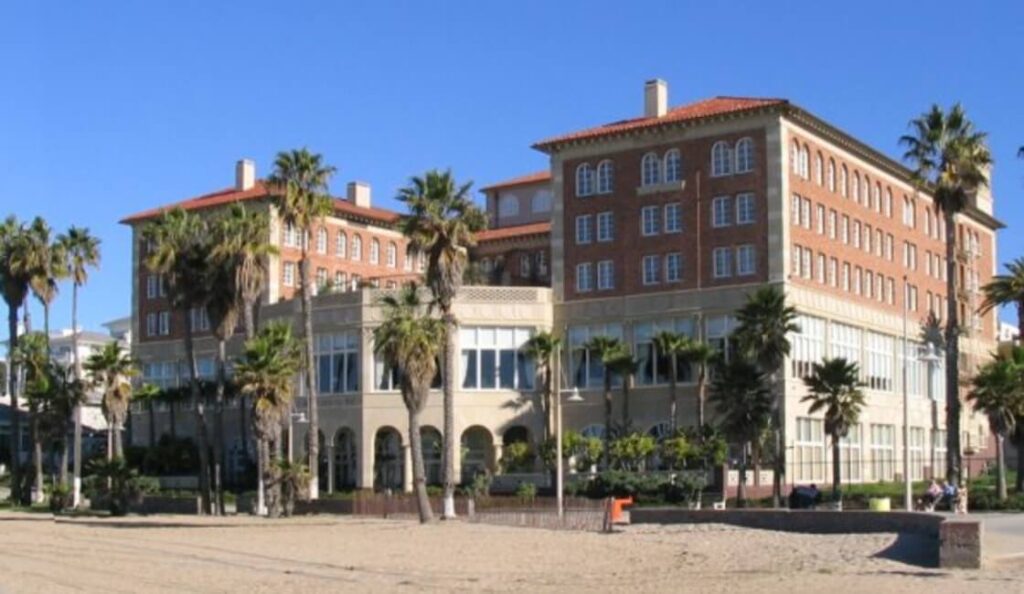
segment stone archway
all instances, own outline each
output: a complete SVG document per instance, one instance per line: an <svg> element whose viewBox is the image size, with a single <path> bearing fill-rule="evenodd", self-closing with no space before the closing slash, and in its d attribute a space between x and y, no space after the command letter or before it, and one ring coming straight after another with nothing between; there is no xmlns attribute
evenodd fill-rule
<svg viewBox="0 0 1024 594"><path fill-rule="evenodd" d="M358 474L357 451L356 441L353 431L347 428L341 428L336 433L334 439L334 457L335 471L334 476L335 490L341 491L350 490L356 487Z"/></svg>
<svg viewBox="0 0 1024 594"><path fill-rule="evenodd" d="M381 490L389 489L400 492L403 488L404 464L404 454L401 433L393 427L382 427L376 433L374 443L374 490Z"/></svg>
<svg viewBox="0 0 1024 594"><path fill-rule="evenodd" d="M470 484L476 476L487 472L494 473L493 446L493 438L490 430L478 425L467 428L463 433L461 439L462 456L461 467L461 479L464 484Z"/></svg>

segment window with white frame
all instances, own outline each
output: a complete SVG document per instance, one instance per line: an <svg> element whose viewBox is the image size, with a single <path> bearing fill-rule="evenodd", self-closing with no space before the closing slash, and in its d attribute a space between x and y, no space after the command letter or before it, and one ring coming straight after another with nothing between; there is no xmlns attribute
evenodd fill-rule
<svg viewBox="0 0 1024 594"><path fill-rule="evenodd" d="M809 166L809 150L806 144L800 149L799 160L799 175L804 179L810 179Z"/></svg>
<svg viewBox="0 0 1024 594"><path fill-rule="evenodd" d="M756 253L754 245L740 245L736 249L736 258L737 262L736 269L738 276L744 276L753 275L756 270Z"/></svg>
<svg viewBox="0 0 1024 594"><path fill-rule="evenodd" d="M790 148L789 156L790 158L791 172L795 175L799 175L800 171L799 158L800 147L798 142L794 140Z"/></svg>
<svg viewBox="0 0 1024 594"><path fill-rule="evenodd" d="M813 278L812 261L812 250L809 248L804 248L801 252L801 263L800 274L802 278L809 280Z"/></svg>
<svg viewBox="0 0 1024 594"><path fill-rule="evenodd" d="M678 233L682 231L682 222L681 207L680 203L669 203L664 206L664 233Z"/></svg>
<svg viewBox="0 0 1024 594"><path fill-rule="evenodd" d="M727 196L719 196L712 199L712 227L722 227L731 225L731 205L732 207L731 198Z"/></svg>
<svg viewBox="0 0 1024 594"><path fill-rule="evenodd" d="M357 235L353 235L352 239L351 250L351 256L352 260L357 261L361 260L362 245L362 241L361 236Z"/></svg>
<svg viewBox="0 0 1024 594"><path fill-rule="evenodd" d="M660 226L659 215L660 207L656 206L644 206L641 210L641 226L642 235L647 236L657 235L660 230Z"/></svg>
<svg viewBox="0 0 1024 594"><path fill-rule="evenodd" d="M736 320L733 316L725 315L714 315L705 317L705 333L708 345L723 355L726 361L730 360L734 354L735 344L732 338L732 334L737 324Z"/></svg>
<svg viewBox="0 0 1024 594"><path fill-rule="evenodd" d="M853 221L852 235L852 239L853 247L857 249L861 249L861 223L857 220Z"/></svg>
<svg viewBox="0 0 1024 594"><path fill-rule="evenodd" d="M319 291L327 287L327 275L328 273L326 268L320 267L316 269L315 278L314 290Z"/></svg>
<svg viewBox="0 0 1024 594"><path fill-rule="evenodd" d="M909 440L908 445L910 460L910 473L912 481L919 481L924 479L925 463L925 429L922 427L909 427Z"/></svg>
<svg viewBox="0 0 1024 594"><path fill-rule="evenodd" d="M548 273L547 256L547 252L543 250L539 250L535 255L536 266L538 274L545 277Z"/></svg>
<svg viewBox="0 0 1024 594"><path fill-rule="evenodd" d="M660 161L658 157L655 153L648 153L643 156L641 165L642 169L642 177L641 186L653 186L661 183L660 174Z"/></svg>
<svg viewBox="0 0 1024 594"><path fill-rule="evenodd" d="M890 481L894 480L895 462L895 430L894 425L880 424L870 424L871 439L870 443L872 479L876 481Z"/></svg>
<svg viewBox="0 0 1024 594"><path fill-rule="evenodd" d="M874 280L873 273L869 270L865 269L863 281L863 294L870 299L873 298L873 292Z"/></svg>
<svg viewBox="0 0 1024 594"><path fill-rule="evenodd" d="M838 287L838 262L837 258L830 258L829 262L828 277L828 284L833 287Z"/></svg>
<svg viewBox="0 0 1024 594"><path fill-rule="evenodd" d="M594 187L593 170L589 163L581 163L576 170L576 197L584 197L593 194Z"/></svg>
<svg viewBox="0 0 1024 594"><path fill-rule="evenodd" d="M816 268L816 278L819 283L825 284L826 280L826 257L824 253L819 252L817 255Z"/></svg>
<svg viewBox="0 0 1024 594"><path fill-rule="evenodd" d="M634 352L638 364L635 379L637 385L664 385L669 383L671 371L671 359L658 351L653 338L660 333L668 331L693 337L695 326L692 318L681 318L677 319L662 319L650 321L638 322L633 325ZM683 383L692 381L694 375L690 366L681 354L677 360L678 382Z"/></svg>
<svg viewBox="0 0 1024 594"><path fill-rule="evenodd" d="M735 169L736 173L745 173L754 170L754 147L752 138L742 138L736 144L735 153L736 151L736 165Z"/></svg>
<svg viewBox="0 0 1024 594"><path fill-rule="evenodd" d="M839 190L842 197L848 198L848 171L846 165L842 165L840 171L839 186Z"/></svg>
<svg viewBox="0 0 1024 594"><path fill-rule="evenodd" d="M614 288L614 263L610 260L605 260L597 263L597 290L610 290Z"/></svg>
<svg viewBox="0 0 1024 594"><path fill-rule="evenodd" d="M791 346L791 372L794 377L809 377L813 371L813 364L821 361L825 355L825 321L821 318L800 314L795 321L799 331L789 333L789 338Z"/></svg>
<svg viewBox="0 0 1024 594"><path fill-rule="evenodd" d="M586 214L588 215L578 215L575 220L576 228L576 244L588 244L592 242L593 238L593 227L592 223L593 215Z"/></svg>
<svg viewBox="0 0 1024 594"><path fill-rule="evenodd" d="M863 369L863 363L861 359L861 352L862 330L856 327L834 322L829 325L830 332L829 349L829 356L832 358L845 358L849 363L854 363Z"/></svg>
<svg viewBox="0 0 1024 594"><path fill-rule="evenodd" d="M862 427L859 423L852 426L848 429L847 435L840 439L840 471L842 480L848 482L859 482L863 480L862 467L862 459L863 455L862 448Z"/></svg>
<svg viewBox="0 0 1024 594"><path fill-rule="evenodd" d="M677 252L673 253L665 254L665 282L671 283L680 281L682 278L682 261L681 254Z"/></svg>
<svg viewBox="0 0 1024 594"><path fill-rule="evenodd" d="M837 217L838 215L834 209L830 209L829 213L828 224L828 235L829 239L835 240L836 238Z"/></svg>
<svg viewBox="0 0 1024 594"><path fill-rule="evenodd" d="M894 238L892 234L887 234L885 238L885 256L889 261L893 261L894 257L894 250L893 246L894 242Z"/></svg>
<svg viewBox="0 0 1024 594"><path fill-rule="evenodd" d="M359 330L351 330L336 333L317 335L315 345L316 349L314 354L317 365L317 382L319 394L337 394L358 392L360 371L359 340L360 334Z"/></svg>
<svg viewBox="0 0 1024 594"><path fill-rule="evenodd" d="M173 388L178 386L179 378L177 366L177 362L173 361L163 361L161 362L147 362L142 365L142 382L163 389Z"/></svg>
<svg viewBox="0 0 1024 594"><path fill-rule="evenodd" d="M860 201L860 176L858 171L854 171L851 184L851 194L855 201Z"/></svg>
<svg viewBox="0 0 1024 594"><path fill-rule="evenodd" d="M862 287L862 269L859 265L854 268L853 287L855 295L861 295Z"/></svg>
<svg viewBox="0 0 1024 594"><path fill-rule="evenodd" d="M158 314L158 334L161 336L168 336L171 331L171 311L163 311Z"/></svg>
<svg viewBox="0 0 1024 594"><path fill-rule="evenodd" d="M947 431L942 429L934 429L931 432L932 448L931 457L932 476L939 477L943 476L946 462L947 448Z"/></svg>
<svg viewBox="0 0 1024 594"><path fill-rule="evenodd" d="M841 232L841 242L845 245L849 245L849 234L850 220L847 215L843 215L842 219Z"/></svg>
<svg viewBox="0 0 1024 594"><path fill-rule="evenodd" d="M801 266L803 249L799 244L794 244L791 252L792 256L790 275L793 277L799 277L801 273Z"/></svg>
<svg viewBox="0 0 1024 594"><path fill-rule="evenodd" d="M835 165L834 160L830 159L828 164L827 175L827 185L830 192L835 192L836 188Z"/></svg>
<svg viewBox="0 0 1024 594"><path fill-rule="evenodd" d="M295 263L291 262L284 262L283 267L283 282L284 286L289 287L295 287Z"/></svg>
<svg viewBox="0 0 1024 594"><path fill-rule="evenodd" d="M604 194L611 193L613 190L614 176L613 165L610 160L605 160L600 162L597 168L597 194Z"/></svg>
<svg viewBox="0 0 1024 594"><path fill-rule="evenodd" d="M159 328L158 325L158 317L156 313L148 313L146 316L146 336L157 336Z"/></svg>
<svg viewBox="0 0 1024 594"><path fill-rule="evenodd" d="M732 172L732 151L727 143L723 141L719 141L714 144L712 148L712 176L719 176L730 175Z"/></svg>
<svg viewBox="0 0 1024 594"><path fill-rule="evenodd" d="M623 336L621 324L614 323L588 326L573 326L568 329L568 347L570 356L569 369L574 387L582 388L603 386L604 368L599 353L591 351L585 347L589 340L597 335L622 340Z"/></svg>
<svg viewBox="0 0 1024 594"><path fill-rule="evenodd" d="M841 283L843 291L850 292L850 278L851 272L850 263L844 262L842 266L842 276Z"/></svg>
<svg viewBox="0 0 1024 594"><path fill-rule="evenodd" d="M884 213L888 218L892 218L892 206L893 200L892 193L891 189L887 188L884 201Z"/></svg>
<svg viewBox="0 0 1024 594"><path fill-rule="evenodd" d="M347 247L347 237L346 233L342 231L338 231L336 238L336 256L342 258L346 257Z"/></svg>
<svg viewBox="0 0 1024 594"><path fill-rule="evenodd" d="M866 330L864 334L865 350L865 364L863 372L866 387L873 390L886 391L893 391L895 378L893 364L895 352L895 341L894 337Z"/></svg>
<svg viewBox="0 0 1024 594"><path fill-rule="evenodd" d="M294 223L289 222L285 224L284 228L283 243L285 247L298 247L298 231Z"/></svg>
<svg viewBox="0 0 1024 594"><path fill-rule="evenodd" d="M825 474L825 448L823 422L819 419L804 417L796 417L796 432L794 442L794 458L792 463L794 470L794 480L800 482L823 481Z"/></svg>
<svg viewBox="0 0 1024 594"><path fill-rule="evenodd" d="M884 235L881 229L876 229L875 234L875 239L874 243L875 255L879 257L884 257Z"/></svg>
<svg viewBox="0 0 1024 594"><path fill-rule="evenodd" d="M614 240L614 222L613 213L609 211L596 214L597 230L597 241L602 242L608 242Z"/></svg>
<svg viewBox="0 0 1024 594"><path fill-rule="evenodd" d="M328 231L322 227L318 229L317 234L316 249L318 254L327 254L328 236Z"/></svg>
<svg viewBox="0 0 1024 594"><path fill-rule="evenodd" d="M397 268L397 245L393 242L389 242L387 249L387 266L390 268Z"/></svg>
<svg viewBox="0 0 1024 594"><path fill-rule="evenodd" d="M881 187L880 183L876 182L872 196L872 202L871 207L877 211L877 212L881 212L882 203L881 200Z"/></svg>
<svg viewBox="0 0 1024 594"><path fill-rule="evenodd" d="M576 288L577 292L588 292L593 290L594 286L592 264L588 262L589 263L581 263L576 265Z"/></svg>
<svg viewBox="0 0 1024 594"><path fill-rule="evenodd" d="M756 213L755 210L755 197L753 193L739 193L736 197L736 222L738 225L751 224L755 222Z"/></svg>
<svg viewBox="0 0 1024 594"><path fill-rule="evenodd" d="M370 245L370 264L378 264L379 262L380 243L376 238L372 238Z"/></svg>
<svg viewBox="0 0 1024 594"><path fill-rule="evenodd" d="M338 270L334 274L333 289L338 292L344 291L347 285L347 274L343 271Z"/></svg>
<svg viewBox="0 0 1024 594"><path fill-rule="evenodd" d="M534 390L536 372L534 360L525 352L525 347L533 331L529 328L487 327L464 327L459 329L459 339L461 350L461 384L463 389L474 390Z"/></svg>
<svg viewBox="0 0 1024 594"><path fill-rule="evenodd" d="M732 276L732 249L725 247L713 248L712 256L713 260L713 278L726 278Z"/></svg>
<svg viewBox="0 0 1024 594"><path fill-rule="evenodd" d="M405 251L403 262L403 269L408 272L411 272L413 269L413 265L416 254L415 250L412 245L407 245Z"/></svg>
<svg viewBox="0 0 1024 594"><path fill-rule="evenodd" d="M823 168L823 158L820 152L815 155L815 181L819 186L824 185Z"/></svg>
<svg viewBox="0 0 1024 594"><path fill-rule="evenodd" d="M642 281L644 285L652 285L660 282L660 259L658 255L647 255L642 257Z"/></svg>
<svg viewBox="0 0 1024 594"><path fill-rule="evenodd" d="M682 181L682 166L680 152L678 149L671 149L665 153L664 162L664 177L666 183Z"/></svg>
<svg viewBox="0 0 1024 594"><path fill-rule="evenodd" d="M800 196L794 193L791 200L791 211L790 216L792 225L796 226L800 226L800 219L802 200Z"/></svg>
<svg viewBox="0 0 1024 594"><path fill-rule="evenodd" d="M803 198L801 206L801 225L808 230L812 228L811 213L811 200L807 198Z"/></svg>
<svg viewBox="0 0 1024 594"><path fill-rule="evenodd" d="M825 234L825 206L819 203L816 207L816 216L815 220L816 224L816 230L818 234L823 235Z"/></svg>

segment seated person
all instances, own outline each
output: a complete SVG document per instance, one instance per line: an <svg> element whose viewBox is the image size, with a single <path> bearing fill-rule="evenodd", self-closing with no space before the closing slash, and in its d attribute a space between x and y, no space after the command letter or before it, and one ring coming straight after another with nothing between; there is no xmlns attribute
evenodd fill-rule
<svg viewBox="0 0 1024 594"><path fill-rule="evenodd" d="M800 486L795 486L791 492L789 499L789 507L792 509L808 509L813 508L816 504L820 502L821 494L813 483L810 487Z"/></svg>
<svg viewBox="0 0 1024 594"><path fill-rule="evenodd" d="M943 489L933 478L922 499L923 506L926 510L933 511L937 503L939 502L943 495Z"/></svg>
<svg viewBox="0 0 1024 594"><path fill-rule="evenodd" d="M952 511L954 507L958 492L957 487L948 481L943 481L942 488L942 495L938 503Z"/></svg>

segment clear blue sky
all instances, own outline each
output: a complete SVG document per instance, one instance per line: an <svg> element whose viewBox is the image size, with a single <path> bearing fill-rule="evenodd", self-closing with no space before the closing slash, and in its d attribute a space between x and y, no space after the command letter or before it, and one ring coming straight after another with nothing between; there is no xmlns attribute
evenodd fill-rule
<svg viewBox="0 0 1024 594"><path fill-rule="evenodd" d="M458 176L482 184L546 167L546 159L528 146L552 134L640 113L643 81L657 76L669 81L671 105L720 94L786 97L894 157L907 122L934 102L963 101L979 127L989 131L996 162L997 215L1011 226L1000 236L1000 261L1023 254L1024 160L1015 159L1016 148L1024 143L1024 2L1012 0L977 2L847 2L839 9L822 8L829 2L321 2L7 2L0 9L0 215L44 216L58 229L85 224L103 239L103 264L82 295L81 318L88 328L130 312L130 233L116 222L128 213L231 185L235 160L252 157L263 175L276 151L306 145L340 168L334 187L338 193L352 178L371 182L376 205L395 206L391 198L408 177L431 167L452 167ZM70 298L60 299L54 317L55 327L69 324Z"/></svg>

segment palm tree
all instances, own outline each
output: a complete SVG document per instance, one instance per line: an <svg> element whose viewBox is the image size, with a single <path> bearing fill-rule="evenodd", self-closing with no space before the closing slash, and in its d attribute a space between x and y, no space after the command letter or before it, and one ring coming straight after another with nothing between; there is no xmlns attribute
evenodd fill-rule
<svg viewBox="0 0 1024 594"><path fill-rule="evenodd" d="M524 352L527 357L534 361L542 378L542 388L541 408L543 415L543 424L544 438L549 440L552 434L551 427L551 415L553 392L552 359L558 350L561 340L548 331L540 331L529 339L523 347Z"/></svg>
<svg viewBox="0 0 1024 594"><path fill-rule="evenodd" d="M738 324L734 336L738 347L744 356L755 362L769 380L769 391L775 395L774 411L775 459L773 485L773 502L776 508L781 506L783 477L785 473L784 436L783 395L781 390L776 391L777 376L790 352L789 334L800 331L795 321L797 314L795 309L787 304L784 292L778 286L766 285L749 295L746 302L736 313Z"/></svg>
<svg viewBox="0 0 1024 594"><path fill-rule="evenodd" d="M108 459L123 458L123 448L121 431L127 415L132 393L131 378L137 375L137 363L121 346L117 341L111 341L100 350L89 357L85 364L85 369L90 372L93 384L103 391L102 407L111 437L112 450L108 448Z"/></svg>
<svg viewBox="0 0 1024 594"><path fill-rule="evenodd" d="M690 339L686 335L669 331L661 331L653 337L653 342L657 356L667 358L669 365L669 413L670 435L676 435L678 424L677 401L677 387L679 376L678 364L680 359L686 352L690 345Z"/></svg>
<svg viewBox="0 0 1024 594"><path fill-rule="evenodd" d="M243 356L237 361L235 377L241 391L252 399L253 412L252 417L254 434L257 438L259 495L266 493L266 510L271 517L278 517L281 512L280 486L277 476L279 467L277 460L283 422L291 412L293 400L294 378L303 366L303 346L293 337L290 325L282 322L275 322L266 326L253 338L246 341Z"/></svg>
<svg viewBox="0 0 1024 594"><path fill-rule="evenodd" d="M612 394L613 372L609 365L616 357L620 356L624 349L622 342L616 338L599 335L591 337L583 346L588 351L591 358L596 357L601 361L603 369L603 390L605 409L605 424L604 439L603 464L606 468L609 463L610 448L612 436L612 425L613 403Z"/></svg>
<svg viewBox="0 0 1024 594"><path fill-rule="evenodd" d="M92 236L87 228L72 226L67 233L57 236L67 260L66 266L72 280L72 309L71 313L73 365L75 379L81 381L81 364L78 346L78 322L77 318L79 289L88 282L88 268L98 268L100 262L99 239ZM73 485L72 498L73 506L77 507L80 501L81 491L82 428L81 417L81 405L77 405L74 411L73 466Z"/></svg>
<svg viewBox="0 0 1024 594"><path fill-rule="evenodd" d="M17 350L13 354L13 360L24 372L24 381L23 388L30 415L30 432L33 443L33 478L32 503L38 503L43 499L42 436L41 428L42 412L46 405L50 392L46 375L47 357L47 339L44 334L37 332L29 332L22 337Z"/></svg>
<svg viewBox="0 0 1024 594"><path fill-rule="evenodd" d="M960 445L960 419L961 413L959 363L959 338L960 332L956 250L956 215L967 208L970 197L976 190L988 184L988 169L993 160L986 144L986 134L976 130L960 104L955 104L947 113L937 105L909 123L913 133L901 137L900 142L908 148L903 158L914 168L914 176L918 185L929 192L945 220L947 313L945 333L946 379L947 480L959 485L962 468L962 454Z"/></svg>
<svg viewBox="0 0 1024 594"><path fill-rule="evenodd" d="M1018 341L1024 340L1024 256L1005 264L1007 274L993 276L992 280L981 288L984 298L978 313L985 314L997 307L1014 304L1017 310L1019 331Z"/></svg>
<svg viewBox="0 0 1024 594"><path fill-rule="evenodd" d="M31 277L31 269L27 255L31 246L24 225L11 215L0 226L0 281L4 300L8 308L8 358L11 363L7 373L8 387L11 398L11 418L10 449L12 457L11 480L11 488L12 500L21 503L25 502L24 494L21 490L21 415L18 400L18 382L19 370L13 356L19 345L18 326L18 309L23 306L29 291L29 284Z"/></svg>
<svg viewBox="0 0 1024 594"><path fill-rule="evenodd" d="M605 363L606 368L621 379L623 396L621 430L617 433L621 436L632 434L632 425L629 406L629 393L634 376L639 366L638 362L624 346Z"/></svg>
<svg viewBox="0 0 1024 594"><path fill-rule="evenodd" d="M697 386L696 415L698 434L703 441L705 433L703 429L706 424L706 417L705 410L707 382L709 367L719 355L714 348L705 342L697 340L691 340L687 346L683 355L684 359L688 364L695 365L697 369Z"/></svg>
<svg viewBox="0 0 1024 594"><path fill-rule="evenodd" d="M146 404L148 420L148 444L150 449L154 449L157 445L156 424L156 417L155 413L156 403L161 400L163 392L156 385L148 383L143 383L135 392L133 400Z"/></svg>
<svg viewBox="0 0 1024 594"><path fill-rule="evenodd" d="M419 298L418 287L415 283L402 288L398 294L385 296L382 301L384 322L374 330L374 351L383 358L387 366L398 371L402 398L408 412L409 432L409 441L411 449L413 482L418 503L420 520L423 524L434 520L426 488L420 420L420 416L427 403L431 384L437 372L437 359L444 337L445 330L441 320L428 316Z"/></svg>
<svg viewBox="0 0 1024 594"><path fill-rule="evenodd" d="M737 497L738 505L742 507L746 505L746 484L747 456L752 444L770 425L773 407L773 399L764 375L758 365L741 357L734 357L731 361L719 365L712 382L711 391L711 400L715 404L721 430L735 443L740 445L741 451Z"/></svg>
<svg viewBox="0 0 1024 594"><path fill-rule="evenodd" d="M1019 417L1024 416L1024 348L1017 346L1005 357L998 357L982 366L972 380L968 397L973 403L975 408L987 416L992 432L996 436L997 490L1000 500L1006 500L1007 492L1004 445L1005 439L1013 430Z"/></svg>
<svg viewBox="0 0 1024 594"><path fill-rule="evenodd" d="M166 212L159 218L143 227L142 235L149 247L145 257L145 265L150 272L163 275L172 307L184 322L184 343L189 372L190 395L196 416L196 428L199 456L199 484L202 512L208 514L212 512L209 488L209 458L205 406L205 399L200 395L198 370L194 346L194 330L190 322L192 310L200 310L206 305L208 289L208 257L210 250L208 229L202 219L180 208Z"/></svg>
<svg viewBox="0 0 1024 594"><path fill-rule="evenodd" d="M401 229L409 239L412 248L426 254L428 259L425 282L432 294L434 306L438 308L445 326L445 345L443 363L444 455L443 462L444 504L443 519L455 518L454 499L455 482L454 463L456 441L454 423L455 344L458 321L452 310L453 301L461 285L468 258L468 248L475 245L475 234L486 228L486 216L473 202L470 192L471 182L459 186L450 171L430 170L422 177L411 177L409 186L400 190L398 200L406 205L409 212L401 221Z"/></svg>
<svg viewBox="0 0 1024 594"><path fill-rule="evenodd" d="M861 411L865 405L865 398L861 388L858 365L843 358L826 358L820 363L814 363L810 377L804 378L804 382L810 393L801 400L810 403L809 414L815 414L824 410L824 430L831 438L833 463L833 499L837 501L841 500L841 479L840 440L846 437L850 429L857 424Z"/></svg>
<svg viewBox="0 0 1024 594"><path fill-rule="evenodd" d="M333 204L328 192L328 182L337 169L324 163L322 155L313 153L304 148L295 150L279 152L275 160L274 171L268 180L278 192L275 201L279 214L284 223L297 229L301 236L300 288L303 323L303 338L305 350L304 373L309 422L308 443L310 479L310 499L317 499L319 495L319 423L316 381L314 375L314 352L312 318L312 290L308 239L316 225L333 212Z"/></svg>

